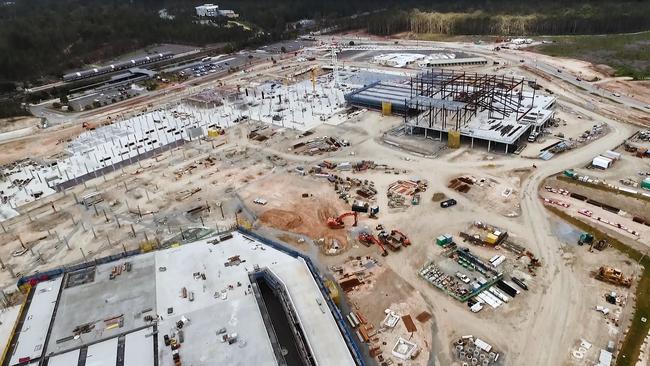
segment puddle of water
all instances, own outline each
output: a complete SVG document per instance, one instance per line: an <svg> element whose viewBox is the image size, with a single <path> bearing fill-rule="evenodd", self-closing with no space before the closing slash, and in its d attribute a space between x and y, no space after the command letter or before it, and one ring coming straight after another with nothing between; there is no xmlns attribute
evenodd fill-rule
<svg viewBox="0 0 650 366"><path fill-rule="evenodd" d="M552 230L554 235L565 244L573 245L577 246L577 242L582 232L571 225L561 220L551 219L552 226Z"/></svg>

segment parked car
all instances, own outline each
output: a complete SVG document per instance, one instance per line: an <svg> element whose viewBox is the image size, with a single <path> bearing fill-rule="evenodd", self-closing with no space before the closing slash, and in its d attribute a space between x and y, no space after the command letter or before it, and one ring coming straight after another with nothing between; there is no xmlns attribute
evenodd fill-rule
<svg viewBox="0 0 650 366"><path fill-rule="evenodd" d="M458 202L454 199L447 199L449 200L442 201L440 204L441 207L444 208L450 207L456 205L457 203Z"/></svg>

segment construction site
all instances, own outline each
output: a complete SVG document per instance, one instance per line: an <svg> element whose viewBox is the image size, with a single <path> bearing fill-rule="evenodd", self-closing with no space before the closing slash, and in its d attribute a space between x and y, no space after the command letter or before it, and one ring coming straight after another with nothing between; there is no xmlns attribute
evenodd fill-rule
<svg viewBox="0 0 650 366"><path fill-rule="evenodd" d="M330 35L290 53L228 73L177 85L99 109L27 135L3 137L0 176L0 281L2 285L0 337L6 341L2 365L182 365L240 364L289 365L646 365L650 355L647 316L647 252L650 241L650 133L641 111L578 88L565 76L585 70L582 64L545 57L539 64L565 68L562 77L528 66L536 56L525 50L494 51L493 45L364 39Z"/></svg>

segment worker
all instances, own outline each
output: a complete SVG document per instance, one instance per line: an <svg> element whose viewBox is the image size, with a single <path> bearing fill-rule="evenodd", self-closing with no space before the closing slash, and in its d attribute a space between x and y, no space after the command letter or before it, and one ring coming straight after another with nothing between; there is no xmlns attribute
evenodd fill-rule
<svg viewBox="0 0 650 366"><path fill-rule="evenodd" d="M537 168L536 164L533 163L532 167L536 169Z"/></svg>

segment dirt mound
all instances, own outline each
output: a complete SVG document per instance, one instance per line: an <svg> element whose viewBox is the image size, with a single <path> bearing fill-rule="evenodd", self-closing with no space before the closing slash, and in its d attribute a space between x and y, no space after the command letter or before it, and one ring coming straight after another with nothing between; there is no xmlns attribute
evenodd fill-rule
<svg viewBox="0 0 650 366"><path fill-rule="evenodd" d="M294 212L278 209L269 209L263 213L260 217L261 222L275 228L283 230L287 230L294 229L298 227L302 224L302 217Z"/></svg>
<svg viewBox="0 0 650 366"><path fill-rule="evenodd" d="M446 195L444 193L440 192L435 192L432 197L432 201L437 202L442 200L446 198Z"/></svg>

